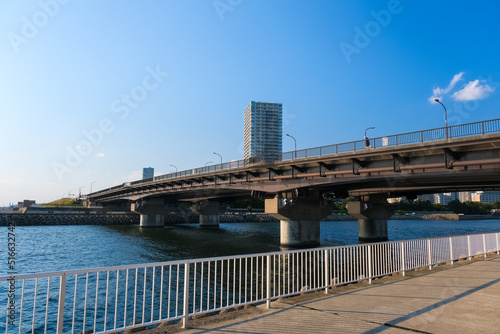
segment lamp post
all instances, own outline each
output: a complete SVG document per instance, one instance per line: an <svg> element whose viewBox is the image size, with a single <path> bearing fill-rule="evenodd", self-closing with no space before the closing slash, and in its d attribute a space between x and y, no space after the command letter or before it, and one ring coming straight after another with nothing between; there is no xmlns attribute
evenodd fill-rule
<svg viewBox="0 0 500 334"><path fill-rule="evenodd" d="M221 163L222 165L223 161L222 156L219 154L215 152L213 152L213 154L218 155L220 157Z"/></svg>
<svg viewBox="0 0 500 334"><path fill-rule="evenodd" d="M212 161L208 161L205 165L205 167L209 164L214 162Z"/></svg>
<svg viewBox="0 0 500 334"><path fill-rule="evenodd" d="M448 133L447 116L447 112L446 108L443 103L441 103L439 99L436 98L435 101L436 102L442 105L444 109L445 113L445 121L446 135L446 139L448 139Z"/></svg>
<svg viewBox="0 0 500 334"><path fill-rule="evenodd" d="M98 181L93 181L90 185L90 193L92 193L92 185Z"/></svg>
<svg viewBox="0 0 500 334"><path fill-rule="evenodd" d="M170 165L170 166L175 168L175 169L176 174L178 170L177 167L171 164Z"/></svg>
<svg viewBox="0 0 500 334"><path fill-rule="evenodd" d="M289 134L286 134L286 136L291 137L294 141L294 154L293 159L296 159L297 143L295 138Z"/></svg>
<svg viewBox="0 0 500 334"><path fill-rule="evenodd" d="M367 139L367 131L371 129L375 129L375 127L368 127L365 131L364 139L365 141L365 149L368 149L370 146L370 142L368 137Z"/></svg>
<svg viewBox="0 0 500 334"><path fill-rule="evenodd" d="M78 198L81 198L81 189L85 187L83 186L82 185L79 189L79 194Z"/></svg>

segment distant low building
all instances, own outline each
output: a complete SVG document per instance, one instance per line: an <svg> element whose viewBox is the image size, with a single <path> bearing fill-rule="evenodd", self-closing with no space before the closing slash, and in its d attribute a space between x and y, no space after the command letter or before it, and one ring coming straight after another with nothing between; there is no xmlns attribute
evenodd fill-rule
<svg viewBox="0 0 500 334"><path fill-rule="evenodd" d="M434 204L439 203L446 205L452 201L455 200L459 199L458 193L454 192L450 193L441 193L431 194L419 195L418 197L419 201L428 201Z"/></svg>
<svg viewBox="0 0 500 334"><path fill-rule="evenodd" d="M500 191L479 191L471 194L471 201L474 202L489 203L500 202Z"/></svg>
<svg viewBox="0 0 500 334"><path fill-rule="evenodd" d="M148 167L147 168L143 168L143 180L145 179L149 179L154 177L154 168Z"/></svg>
<svg viewBox="0 0 500 334"><path fill-rule="evenodd" d="M391 198L387 198L387 202L390 203L398 203L403 201L407 201L407 197L405 196L401 197Z"/></svg>
<svg viewBox="0 0 500 334"><path fill-rule="evenodd" d="M459 192L459 198L460 202L464 203L465 202L470 202L471 200L471 194L473 194L469 191L465 191L467 192Z"/></svg>
<svg viewBox="0 0 500 334"><path fill-rule="evenodd" d="M27 208L35 205L36 203L36 201L34 200L25 200L21 202L18 202L18 208Z"/></svg>

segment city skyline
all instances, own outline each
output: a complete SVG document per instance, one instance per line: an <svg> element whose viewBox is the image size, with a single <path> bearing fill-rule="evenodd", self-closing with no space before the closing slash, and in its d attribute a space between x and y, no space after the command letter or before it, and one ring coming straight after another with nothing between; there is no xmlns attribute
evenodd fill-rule
<svg viewBox="0 0 500 334"><path fill-rule="evenodd" d="M0 50L0 102L3 128L0 137L3 148L0 163L0 206L28 199L43 203L70 193L86 193L142 178L142 167L153 166L157 175L170 173L173 165L182 170L203 166L210 161L216 162L213 152L221 153L225 161L240 160L244 155L242 112L250 101L276 101L283 104L283 132L293 135L300 149L363 139L364 130L371 126L369 138L445 126L443 107L434 101L437 97L446 107L448 126L498 118L500 68L497 63L499 23L495 16L500 4L410 1L385 1L337 3L326 1L201 1L197 2L175 1L138 3L131 1L98 3L43 0L4 3L0 16L2 20ZM284 152L294 151L294 141L288 138L282 142Z"/></svg>

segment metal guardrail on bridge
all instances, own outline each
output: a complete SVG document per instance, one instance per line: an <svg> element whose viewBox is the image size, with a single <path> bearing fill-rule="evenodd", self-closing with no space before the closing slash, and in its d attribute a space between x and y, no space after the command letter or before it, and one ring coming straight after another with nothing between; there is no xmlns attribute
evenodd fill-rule
<svg viewBox="0 0 500 334"><path fill-rule="evenodd" d="M376 278L419 268L462 259L494 252L499 253L500 232L424 239L278 252L125 266L0 277L0 300L7 301L2 303L3 312L7 312L5 333L77 333L91 330L95 333L111 333L158 323L169 320L183 320L186 326L190 316L218 311L243 305L267 302L268 308L271 300L308 291L327 289L339 285Z"/></svg>
<svg viewBox="0 0 500 334"><path fill-rule="evenodd" d="M95 195L126 186L131 186L143 183L177 178L220 171L246 167L250 164L262 162L269 162L290 161L298 159L310 158L345 153L352 153L366 151L365 140L361 140L337 144L306 149L282 153L274 156L255 156L248 159L239 160L166 174L147 179L130 182L96 192L89 195ZM374 138L370 138L370 149L374 149L437 141L442 140L481 135L500 132L500 119L494 119L485 121L425 130Z"/></svg>

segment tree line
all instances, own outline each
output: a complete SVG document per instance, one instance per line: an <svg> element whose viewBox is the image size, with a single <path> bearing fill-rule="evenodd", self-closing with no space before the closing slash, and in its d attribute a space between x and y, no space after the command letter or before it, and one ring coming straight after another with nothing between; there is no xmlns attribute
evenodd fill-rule
<svg viewBox="0 0 500 334"><path fill-rule="evenodd" d="M396 213L403 214L418 211L451 211L458 214L465 214L469 215L480 214L485 215L490 213L492 209L500 209L500 202L491 203L471 202L461 202L458 200L453 200L446 205L439 203L432 203L429 201L407 200L394 203L396 211ZM334 204L334 212L339 213L347 213L347 202L354 200L354 198L348 198Z"/></svg>

